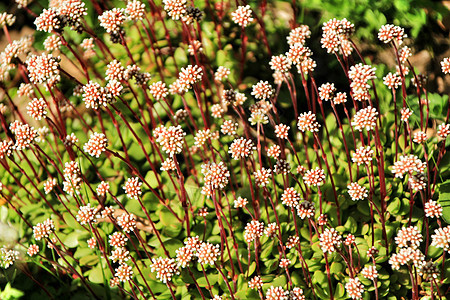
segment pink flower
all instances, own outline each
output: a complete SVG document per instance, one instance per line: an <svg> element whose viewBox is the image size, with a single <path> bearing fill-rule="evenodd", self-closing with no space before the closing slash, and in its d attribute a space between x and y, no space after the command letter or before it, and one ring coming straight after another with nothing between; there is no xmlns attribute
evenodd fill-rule
<svg viewBox="0 0 450 300"><path fill-rule="evenodd" d="M231 14L233 22L234 22L242 27L247 27L253 20L254 19L250 16L252 15L252 11L249 5L245 5L247 6L238 6L238 8L233 12Z"/></svg>
<svg viewBox="0 0 450 300"><path fill-rule="evenodd" d="M91 136L89 140L84 146L83 148L85 152L86 152L90 155L97 158L105 151L108 144L108 141L103 133L98 133L94 132Z"/></svg>
<svg viewBox="0 0 450 300"><path fill-rule="evenodd" d="M400 46L403 42L403 39L407 37L408 36L404 33L404 29L398 26L395 26L391 24L387 24L382 26L379 30L378 35L379 40L385 43L388 43L395 40Z"/></svg>
<svg viewBox="0 0 450 300"><path fill-rule="evenodd" d="M114 9L104 11L102 15L98 17L101 26L105 29L107 33L117 33L120 31L120 27L121 27L126 18L124 9L118 8L112 8Z"/></svg>

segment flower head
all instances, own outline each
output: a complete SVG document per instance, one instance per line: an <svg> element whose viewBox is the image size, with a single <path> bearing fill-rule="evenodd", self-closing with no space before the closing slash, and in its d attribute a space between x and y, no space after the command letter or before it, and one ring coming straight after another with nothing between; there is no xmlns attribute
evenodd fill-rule
<svg viewBox="0 0 450 300"><path fill-rule="evenodd" d="M260 276L254 276L248 283L248 287L251 289L261 289L263 284L262 280Z"/></svg>
<svg viewBox="0 0 450 300"><path fill-rule="evenodd" d="M378 272L375 266L373 265L368 265L362 269L361 274L366 278L372 280L376 279L378 276Z"/></svg>
<svg viewBox="0 0 450 300"><path fill-rule="evenodd" d="M16 140L14 147L17 150L23 150L29 147L30 145L34 140L37 135L37 130L27 124L18 124L18 126L13 130L11 129L12 132L14 132Z"/></svg>
<svg viewBox="0 0 450 300"><path fill-rule="evenodd" d="M321 186L325 181L325 177L324 170L319 168L320 167L316 167L316 169L308 170L303 177L304 182L309 186Z"/></svg>
<svg viewBox="0 0 450 300"><path fill-rule="evenodd" d="M362 295L364 292L364 287L362 283L360 282L358 277L354 277L356 278L350 278L348 284L347 282L345 286L348 296L351 297L353 299L362 299Z"/></svg>
<svg viewBox="0 0 450 300"><path fill-rule="evenodd" d="M98 133L94 132L91 136L88 142L86 144L85 143L83 148L85 152L86 152L90 155L98 158L101 154L102 152L106 151L106 148L108 144L108 141L103 133Z"/></svg>
<svg viewBox="0 0 450 300"><path fill-rule="evenodd" d="M402 108L401 111L401 121L403 122L407 122L410 116L412 115L413 111L412 111L408 108Z"/></svg>
<svg viewBox="0 0 450 300"><path fill-rule="evenodd" d="M51 54L44 54L40 55L32 55L28 57L25 63L27 66L28 74L31 82L36 84L41 83L49 83L53 81L59 81L59 65L60 57L56 57Z"/></svg>
<svg viewBox="0 0 450 300"><path fill-rule="evenodd" d="M156 277L164 283L166 283L172 279L173 275L177 274L179 273L174 259L160 257L156 259L153 258L152 261L153 262L150 267L151 268L151 272L157 272Z"/></svg>
<svg viewBox="0 0 450 300"><path fill-rule="evenodd" d="M55 228L53 220L50 219L46 219L44 222L36 224L33 228L33 235L35 239L36 240L40 240L40 239L49 237L49 235L53 232Z"/></svg>
<svg viewBox="0 0 450 300"><path fill-rule="evenodd" d="M336 94L336 89L333 83L325 83L320 86L318 90L319 90L319 96L322 101L328 101L334 98L335 92Z"/></svg>
<svg viewBox="0 0 450 300"><path fill-rule="evenodd" d="M180 125L176 126L170 126L168 129L162 126L154 130L154 135L157 142L162 146L162 150L168 154L172 156L181 152L183 148L183 141L186 134L182 129Z"/></svg>
<svg viewBox="0 0 450 300"><path fill-rule="evenodd" d="M288 300L289 298L289 291L284 290L282 287L276 287L272 286L267 290L266 295L266 300Z"/></svg>
<svg viewBox="0 0 450 300"><path fill-rule="evenodd" d="M238 8L233 12L231 14L233 22L234 22L242 27L247 27L253 20L251 7L248 5L244 6L238 6Z"/></svg>
<svg viewBox="0 0 450 300"><path fill-rule="evenodd" d="M209 189L223 189L228 183L229 178L230 174L223 162L218 163L202 164L202 172L204 176L204 180L205 186Z"/></svg>
<svg viewBox="0 0 450 300"><path fill-rule="evenodd" d="M286 56L281 54L281 55L276 56L272 56L271 60L269 63L271 67L271 69L278 72L285 73L289 72L289 70L291 66L291 60L286 57Z"/></svg>
<svg viewBox="0 0 450 300"><path fill-rule="evenodd" d="M50 8L48 9L44 9L40 15L35 19L34 23L38 31L53 32L51 31L59 30L60 28L60 20L58 12L55 8Z"/></svg>
<svg viewBox="0 0 450 300"><path fill-rule="evenodd" d="M100 22L100 26L101 26L105 29L107 33L118 33L120 30L123 23L126 19L125 10L120 8L112 8L114 9L104 11L98 18Z"/></svg>
<svg viewBox="0 0 450 300"><path fill-rule="evenodd" d="M412 175L414 173L419 173L419 174L423 173L426 167L426 163L422 162L417 156L411 155L407 155L409 156L400 156L398 161L394 163L394 165L392 169L392 173L394 173L396 178L402 178L406 174Z"/></svg>
<svg viewBox="0 0 450 300"><path fill-rule="evenodd" d="M97 208L93 207L92 208L89 202L86 206L80 206L79 210L76 217L77 221L82 225L95 221L95 217L97 212L98 212Z"/></svg>
<svg viewBox="0 0 450 300"><path fill-rule="evenodd" d="M442 217L443 210L442 206L438 203L437 202L430 199L425 203L425 207L424 208L426 217L433 218L439 218L441 215Z"/></svg>
<svg viewBox="0 0 450 300"><path fill-rule="evenodd" d="M198 248L196 254L197 259L198 257L198 262L202 265L211 264L209 265L214 265L217 259L220 254L219 247L219 245L214 245L208 242L202 242L200 246Z"/></svg>
<svg viewBox="0 0 450 300"><path fill-rule="evenodd" d="M342 237L334 228L328 229L330 228L326 228L322 234L320 234L319 239L321 248L324 253L331 252L329 253L336 251L336 247L340 246L342 242Z"/></svg>
<svg viewBox="0 0 450 300"><path fill-rule="evenodd" d="M138 199L138 198L142 193L141 189L142 183L143 182L140 182L138 177L134 177L132 178L128 178L123 188L125 191L128 197L132 199Z"/></svg>
<svg viewBox="0 0 450 300"><path fill-rule="evenodd" d="M251 222L247 224L245 228L244 237L247 243L249 243L262 236L264 232L264 223L260 222L256 220L252 220Z"/></svg>
<svg viewBox="0 0 450 300"><path fill-rule="evenodd" d="M361 131L365 129L369 131L374 129L376 125L376 121L378 114L378 113L375 108L368 106L367 108L361 109L354 115L353 119L351 124L356 130Z"/></svg>
<svg viewBox="0 0 450 300"><path fill-rule="evenodd" d="M257 99L263 100L267 99L271 97L273 93L273 89L271 85L270 85L268 81L259 81L258 83L252 86L252 90L251 94Z"/></svg>
<svg viewBox="0 0 450 300"><path fill-rule="evenodd" d="M299 193L292 187L288 187L288 188L284 190L282 195L281 196L282 204L287 206L290 207L294 207L298 206L299 202L301 198Z"/></svg>
<svg viewBox="0 0 450 300"><path fill-rule="evenodd" d="M178 20L184 16L186 15L187 4L187 0L163 0L164 8L164 9L173 20Z"/></svg>
<svg viewBox="0 0 450 300"><path fill-rule="evenodd" d="M316 121L316 115L314 114L310 111L308 111L308 112L300 114L298 118L298 123L297 125L299 130L303 132L308 131L314 132L318 132L321 125Z"/></svg>
<svg viewBox="0 0 450 300"><path fill-rule="evenodd" d="M131 1L129 1L125 10L126 15L129 20L142 20L145 13L145 4L139 1L135 0Z"/></svg>
<svg viewBox="0 0 450 300"><path fill-rule="evenodd" d="M33 244L28 247L27 253L30 257L35 256L38 252L39 254L39 246L34 244Z"/></svg>
<svg viewBox="0 0 450 300"><path fill-rule="evenodd" d="M127 232L133 231L136 227L136 217L132 214L124 213L116 218L117 222L117 223L123 230L123 231L129 233Z"/></svg>
<svg viewBox="0 0 450 300"><path fill-rule="evenodd" d="M353 201L362 200L368 196L368 193L367 188L364 187L355 182L352 182L347 186L348 192L350 196Z"/></svg>
<svg viewBox="0 0 450 300"><path fill-rule="evenodd" d="M263 167L255 172L254 173L256 185L263 187L269 184L269 180L271 175L271 169L267 169Z"/></svg>
<svg viewBox="0 0 450 300"><path fill-rule="evenodd" d="M371 150L370 146L365 146L367 147L361 146L360 148L356 149L356 152L352 154L352 161L357 163L358 167L360 165L366 164L364 165L369 165L370 161L372 161L372 157L374 152L375 151Z"/></svg>
<svg viewBox="0 0 450 300"><path fill-rule="evenodd" d="M216 81L224 81L222 80L227 79L230 73L230 69L227 68L220 65L215 73L214 77Z"/></svg>
<svg viewBox="0 0 450 300"><path fill-rule="evenodd" d="M407 37L405 33L403 28L390 24L385 24L387 25L382 25L380 29L379 28L378 36L379 40L385 43L388 43L395 40L400 46L403 42L403 39Z"/></svg>
<svg viewBox="0 0 450 300"><path fill-rule="evenodd" d="M248 203L248 200L245 198L243 198L239 196L235 201L234 199L234 207L237 208L241 208L245 207Z"/></svg>
<svg viewBox="0 0 450 300"><path fill-rule="evenodd" d="M109 235L109 245L113 247L123 247L125 246L128 239L122 232L115 232L111 235Z"/></svg>
<svg viewBox="0 0 450 300"><path fill-rule="evenodd" d="M441 138L446 139L450 132L450 124L448 124L442 123L444 124L440 124L438 127L437 135Z"/></svg>
<svg viewBox="0 0 450 300"><path fill-rule="evenodd" d="M450 74L450 57L448 57L444 58L441 62L441 64L442 72L445 74Z"/></svg>
<svg viewBox="0 0 450 300"><path fill-rule="evenodd" d="M290 46L297 44L303 45L305 43L306 39L310 37L311 36L311 32L308 25L301 25L291 30L287 38L287 41Z"/></svg>
<svg viewBox="0 0 450 300"><path fill-rule="evenodd" d="M449 252L450 254L450 226L446 226L448 227L439 228L434 230L434 235L431 236L432 240L432 241L431 245L436 247L439 248L443 248L443 250Z"/></svg>
<svg viewBox="0 0 450 300"><path fill-rule="evenodd" d="M395 241L399 248L400 247L409 247L413 249L416 249L420 246L420 242L422 242L422 235L416 226L408 226L410 227L405 227L400 229L398 232L396 238L395 236Z"/></svg>
<svg viewBox="0 0 450 300"><path fill-rule="evenodd" d="M132 267L126 264L122 263L123 264L120 264L118 268L115 269L115 274L114 276L121 282L126 282L132 279L133 274Z"/></svg>
<svg viewBox="0 0 450 300"><path fill-rule="evenodd" d="M248 157L256 148L254 145L252 140L241 137L242 138L235 139L231 145L230 146L228 153L230 153L233 159L237 160Z"/></svg>

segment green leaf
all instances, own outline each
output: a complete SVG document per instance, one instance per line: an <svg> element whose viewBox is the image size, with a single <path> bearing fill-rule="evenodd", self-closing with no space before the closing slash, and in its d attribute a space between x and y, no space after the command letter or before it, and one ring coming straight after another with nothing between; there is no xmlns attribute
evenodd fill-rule
<svg viewBox="0 0 450 300"><path fill-rule="evenodd" d="M394 198L394 199L390 201L389 205L387 207L387 211L391 213L391 215L395 215L400 211L401 207L401 200L397 197Z"/></svg>
<svg viewBox="0 0 450 300"><path fill-rule="evenodd" d="M218 278L216 273L210 273L212 274L208 274L207 277L208 280L210 285L213 285L217 283L217 278ZM205 277L203 276L196 280L200 287L207 287L207 285L208 285Z"/></svg>
<svg viewBox="0 0 450 300"><path fill-rule="evenodd" d="M80 232L72 232L66 236L63 240L63 242L65 246L70 248L74 248L79 245L78 238L80 234L78 233Z"/></svg>
<svg viewBox="0 0 450 300"><path fill-rule="evenodd" d="M178 47L175 51L174 56L176 60L177 64L181 65L182 66L186 65L188 61L187 57L186 52L182 47Z"/></svg>
<svg viewBox="0 0 450 300"><path fill-rule="evenodd" d="M92 266L98 263L99 261L99 259L97 255L87 255L89 256L85 256L81 258L80 259L79 261L81 266L82 265Z"/></svg>
<svg viewBox="0 0 450 300"><path fill-rule="evenodd" d="M312 277L315 282L324 286L326 285L327 281L327 277L323 271L322 270L318 270L316 271L315 271L313 276Z"/></svg>
<svg viewBox="0 0 450 300"><path fill-rule="evenodd" d="M89 278L88 276L89 281L94 282L92 283L97 283L99 284L104 283L103 271L102 270L100 264L98 264L98 265L91 269L89 273ZM107 273L106 271L105 273Z"/></svg>
<svg viewBox="0 0 450 300"><path fill-rule="evenodd" d="M25 293L21 291L10 286L12 285L8 282L5 287L5 288L0 294L0 299L7 300L11 300L20 299L24 294Z"/></svg>
<svg viewBox="0 0 450 300"><path fill-rule="evenodd" d="M155 173L152 171L148 171L145 177L145 181L154 189L158 187L158 182Z"/></svg>
<svg viewBox="0 0 450 300"><path fill-rule="evenodd" d="M330 267L330 272L333 274L339 274L343 271L344 267L341 263L337 262L333 262Z"/></svg>
<svg viewBox="0 0 450 300"><path fill-rule="evenodd" d="M439 191L440 191L438 203L442 206L443 212L442 219L448 224L450 224L450 181L446 181L439 186Z"/></svg>
<svg viewBox="0 0 450 300"><path fill-rule="evenodd" d="M336 287L334 292L335 294L334 293L335 298L343 298L345 294L345 289L344 285L340 282L339 282Z"/></svg>
<svg viewBox="0 0 450 300"><path fill-rule="evenodd" d="M256 262L252 262L250 266L249 267L248 276L251 276L255 270L256 268Z"/></svg>
<svg viewBox="0 0 450 300"><path fill-rule="evenodd" d="M344 228L348 231L353 234L357 231L358 227L358 225L354 218L351 216L349 216L345 224L344 223Z"/></svg>

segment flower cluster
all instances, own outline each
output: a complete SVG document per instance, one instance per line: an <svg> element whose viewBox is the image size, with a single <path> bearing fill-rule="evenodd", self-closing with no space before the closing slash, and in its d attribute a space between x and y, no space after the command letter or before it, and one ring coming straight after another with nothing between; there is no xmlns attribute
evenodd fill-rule
<svg viewBox="0 0 450 300"><path fill-rule="evenodd" d="M217 189L220 190L224 188L228 183L229 177L230 177L230 173L223 162L216 163L202 164L202 173L204 176L204 189L201 191L207 195L211 195L213 190Z"/></svg>
<svg viewBox="0 0 450 300"><path fill-rule="evenodd" d="M317 167L317 168L310 170L306 171L305 175L303 177L304 182L309 186L322 186L325 181L325 175L324 170Z"/></svg>
<svg viewBox="0 0 450 300"><path fill-rule="evenodd" d="M123 23L126 19L125 11L124 9L116 8L112 8L114 9L104 11L98 18L100 22L100 26L101 26L105 29L107 33L118 33L120 30Z"/></svg>
<svg viewBox="0 0 450 300"><path fill-rule="evenodd" d="M256 220L253 220L245 226L244 238L247 243L249 243L255 240L263 235L264 231L264 223L260 222Z"/></svg>
<svg viewBox="0 0 450 300"><path fill-rule="evenodd" d="M399 45L403 44L403 39L407 37L408 36L404 33L404 29L398 26L396 26L391 24L387 24L382 26L379 30L378 35L379 40L385 43L389 43L393 41L394 41Z"/></svg>
<svg viewBox="0 0 450 300"><path fill-rule="evenodd" d="M362 299L362 296L364 292L364 287L362 283L360 282L358 277L354 277L356 278L350 278L348 283L346 283L345 288L349 297L350 297L353 299Z"/></svg>
<svg viewBox="0 0 450 300"><path fill-rule="evenodd" d="M406 265L411 263L416 267L420 268L420 266L424 264L425 257L423 253L418 249L413 249L408 247L406 248L401 248L398 253L392 254L389 260L389 264L391 264L392 269L397 270L399 270L401 266Z"/></svg>
<svg viewBox="0 0 450 300"><path fill-rule="evenodd" d="M197 249L195 254L198 259L198 262L202 265L214 265L217 259L220 254L219 245L214 245L208 242L202 242Z"/></svg>
<svg viewBox="0 0 450 300"><path fill-rule="evenodd" d="M123 187L124 191L125 190L127 197L131 198L132 199L138 199L138 198L142 193L141 189L142 183L143 182L140 182L138 177L134 177L132 178L128 178Z"/></svg>
<svg viewBox="0 0 450 300"><path fill-rule="evenodd" d="M40 240L43 238L48 238L50 235L55 229L54 223L53 220L49 219L46 219L44 222L36 224L33 228L33 235L35 240Z"/></svg>
<svg viewBox="0 0 450 300"><path fill-rule="evenodd" d="M319 237L320 245L321 248L324 253L328 253L327 252L331 253L335 251L336 251L337 246L338 248L342 243L342 237L334 228L328 229L330 228L326 228L323 233L321 233Z"/></svg>
<svg viewBox="0 0 450 300"><path fill-rule="evenodd" d="M98 211L97 208L93 207L88 203L86 206L80 206L78 213L76 217L77 221L82 225L95 221L95 218Z"/></svg>
<svg viewBox="0 0 450 300"><path fill-rule="evenodd" d="M299 193L292 187L288 187L288 188L284 190L282 195L281 196L281 200L283 205L285 205L289 207L297 207L301 198Z"/></svg>
<svg viewBox="0 0 450 300"><path fill-rule="evenodd" d="M417 249L422 241L422 236L420 232L416 226L408 226L410 227L405 227L399 230L396 237L395 236L395 241L399 248L400 247L409 247L413 249Z"/></svg>
<svg viewBox="0 0 450 300"><path fill-rule="evenodd" d="M157 259L153 258L152 263L150 267L151 268L151 272L156 272L156 276L161 282L166 283L172 279L173 275L178 274L177 266L175 260L175 259L166 258L158 257Z"/></svg>
<svg viewBox="0 0 450 300"><path fill-rule="evenodd" d="M154 130L154 136L157 142L162 146L162 150L166 152L167 154L172 156L181 152L183 148L183 140L186 133L182 129L180 125L176 126L171 126L168 128L161 126Z"/></svg>
<svg viewBox="0 0 450 300"><path fill-rule="evenodd" d="M348 57L352 53L353 49L349 37L353 34L354 30L354 25L345 18L341 20L333 19L323 24L322 28L323 32L321 40L322 48L326 49L328 53L337 53L339 52Z"/></svg>
<svg viewBox="0 0 450 300"><path fill-rule="evenodd" d="M415 173L419 173L419 174L423 173L426 167L426 163L422 162L417 156L411 155L407 155L409 156L400 156L398 161L394 163L394 165L392 169L392 173L394 173L396 178L402 178L406 174L412 175Z"/></svg>
<svg viewBox="0 0 450 300"><path fill-rule="evenodd" d="M252 140L241 137L242 138L235 139L230 146L229 151L228 151L231 155L233 159L239 160L239 159L248 157L251 153L251 152L257 148L254 145Z"/></svg>
<svg viewBox="0 0 450 300"><path fill-rule="evenodd" d="M59 68L60 57L56 57L51 54L43 54L41 55L32 55L28 57L25 63L27 67L28 75L32 83L36 84L43 83L47 84L60 81Z"/></svg>
<svg viewBox="0 0 450 300"><path fill-rule="evenodd" d="M15 133L16 142L14 145L14 149L19 150L23 150L29 147L31 143L35 140L36 137L38 132L32 127L27 124L23 124L19 122L17 123L11 123L10 128L11 132ZM4 149L4 153L8 156L9 156L8 151L9 153L10 149L8 149L9 142L7 145L3 144L4 148L6 145L6 149Z"/></svg>
<svg viewBox="0 0 450 300"><path fill-rule="evenodd" d="M253 20L251 7L248 5L244 6L239 6L235 11L231 13L232 19L234 22L244 28L248 26Z"/></svg>
<svg viewBox="0 0 450 300"><path fill-rule="evenodd" d="M298 122L297 125L299 130L303 132L307 131L314 132L318 132L321 125L316 121L316 115L314 114L310 111L308 111L308 112L300 114L298 118Z"/></svg>
<svg viewBox="0 0 450 300"><path fill-rule="evenodd" d="M3 247L1 248L0 249L0 267L4 268L2 269L8 269L18 258L19 260L19 252L15 250L8 250L7 248Z"/></svg>
<svg viewBox="0 0 450 300"><path fill-rule="evenodd" d="M82 181L81 176L81 172L79 167L78 162L72 161L70 162L65 162L63 188L65 192L66 192L73 197L74 193L79 193L80 188L81 188Z"/></svg>
<svg viewBox="0 0 450 300"><path fill-rule="evenodd" d="M366 108L360 109L354 116L352 121L351 124L355 129L359 131L363 131L363 129L366 129L367 131L374 130L376 123L378 113L375 108L369 106Z"/></svg>
<svg viewBox="0 0 450 300"><path fill-rule="evenodd" d="M112 102L112 96L108 88L100 86L97 82L90 81L82 87L83 91L82 99L85 103L86 108L92 108L96 110L101 106L105 107Z"/></svg>
<svg viewBox="0 0 450 300"><path fill-rule="evenodd" d="M367 188L364 187L355 182L352 182L347 186L348 192L352 200L355 201L361 200L365 199L368 195L368 193Z"/></svg>
<svg viewBox="0 0 450 300"><path fill-rule="evenodd" d="M434 235L431 236L432 240L431 246L432 245L438 248L442 248L443 250L449 252L450 254L450 226L446 226L448 227L439 228L434 230Z"/></svg>
<svg viewBox="0 0 450 300"><path fill-rule="evenodd" d="M371 67L370 65L365 65L360 63L353 66L349 69L348 75L351 81L350 87L351 87L352 96L355 100L360 101L368 101L370 98L369 92L370 86L367 82L376 78L375 73L376 68Z"/></svg>
<svg viewBox="0 0 450 300"><path fill-rule="evenodd" d="M83 148L85 152L86 152L90 155L98 158L101 154L105 151L108 144L108 141L103 133L98 133L94 132L91 136L89 140L84 146Z"/></svg>
<svg viewBox="0 0 450 300"><path fill-rule="evenodd" d="M46 114L47 104L44 99L40 98L41 99L35 98L27 104L27 113L33 118L37 120L41 120Z"/></svg>

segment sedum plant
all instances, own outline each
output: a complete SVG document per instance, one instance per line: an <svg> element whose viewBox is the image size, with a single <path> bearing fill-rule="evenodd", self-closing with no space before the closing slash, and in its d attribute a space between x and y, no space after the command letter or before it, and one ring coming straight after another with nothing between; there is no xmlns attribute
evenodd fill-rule
<svg viewBox="0 0 450 300"><path fill-rule="evenodd" d="M419 73L409 61L412 53L405 29L389 23L378 30L378 43L395 56L396 66L375 65L362 55L352 22L347 19L330 19L320 29L321 38L313 41L309 25L296 23L296 2L288 25L269 3L170 0L142 2L135 0L126 2L66 0L50 2L47 6L16 0L18 6L35 18L36 35L11 40L8 26L14 24L14 16L3 12L0 21L9 43L0 55L2 100L0 106L1 135L0 152L2 242L0 265L4 270L0 281L5 289L22 289L24 294L40 299L64 297L101 299L442 299L448 296L450 236L448 137L450 130L448 97L429 92L426 76ZM339 74L343 82L337 83L314 78L317 71ZM449 57L440 62L443 77L450 73ZM336 60L334 67L321 63L326 55Z"/></svg>

